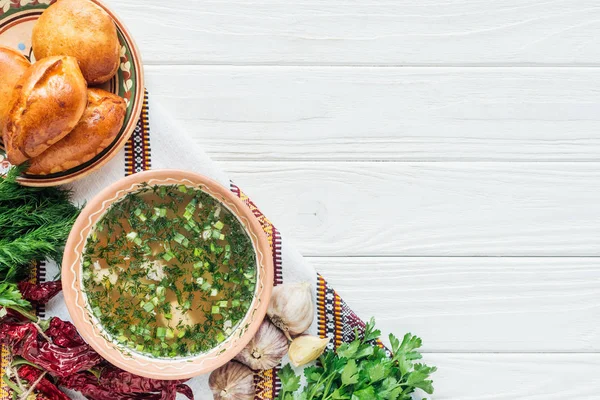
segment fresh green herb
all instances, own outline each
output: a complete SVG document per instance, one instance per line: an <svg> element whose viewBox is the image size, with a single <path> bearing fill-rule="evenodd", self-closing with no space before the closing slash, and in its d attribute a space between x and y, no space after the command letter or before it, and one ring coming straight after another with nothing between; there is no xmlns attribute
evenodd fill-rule
<svg viewBox="0 0 600 400"><path fill-rule="evenodd" d="M23 186L17 183L16 179L26 167L11 167L6 176L0 178L0 281L14 281L25 274L29 265L33 262L51 259L60 262L64 245L73 224L78 215L80 210L70 202L70 192L66 190L57 188L36 188Z"/></svg>
<svg viewBox="0 0 600 400"><path fill-rule="evenodd" d="M393 335L389 336L392 354L390 357L383 348L379 346L377 341L381 332L375 329L375 323L373 319L367 325L362 338L356 331L356 338L353 342L341 345L336 352L328 352L319 358L320 365L307 367L304 371L306 386L301 388L301 379L295 373L289 364L282 368L278 374L282 383L282 387L277 400L336 400L340 399L359 400L411 400L416 389L420 389L430 395L434 390L429 376L437 369L414 361L422 358L418 350L421 346L421 340L417 337L407 333L401 341Z"/></svg>
<svg viewBox="0 0 600 400"><path fill-rule="evenodd" d="M8 308L17 307L28 308L31 306L29 302L23 299L21 294L17 287L17 284L5 282L0 284L0 307L10 307Z"/></svg>

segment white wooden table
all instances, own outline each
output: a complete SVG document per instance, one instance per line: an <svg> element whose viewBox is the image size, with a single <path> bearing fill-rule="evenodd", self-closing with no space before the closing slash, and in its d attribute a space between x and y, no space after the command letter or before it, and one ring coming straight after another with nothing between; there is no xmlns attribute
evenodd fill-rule
<svg viewBox="0 0 600 400"><path fill-rule="evenodd" d="M148 89L232 176L363 317L375 316L384 332L413 332L425 339L426 361L438 365L435 399L600 399L600 106L600 2L596 0L261 0L176 1L156 0L108 0L135 34L145 60Z"/></svg>

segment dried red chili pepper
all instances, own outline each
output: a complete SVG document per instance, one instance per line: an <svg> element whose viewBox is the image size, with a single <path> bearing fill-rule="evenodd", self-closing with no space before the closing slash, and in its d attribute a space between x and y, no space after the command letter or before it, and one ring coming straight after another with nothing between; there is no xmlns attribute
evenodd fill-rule
<svg viewBox="0 0 600 400"><path fill-rule="evenodd" d="M69 400L68 396L57 388L50 380L43 377L36 385L34 389L37 393L43 394L46 400ZM39 378L43 371L29 365L20 366L17 371L19 377L27 381L31 386Z"/></svg>
<svg viewBox="0 0 600 400"><path fill-rule="evenodd" d="M70 321L63 321L56 317L54 317L50 320L49 327L44 333L52 339L53 343L59 346L67 348L73 347L86 344L85 342L78 333L76 328Z"/></svg>
<svg viewBox="0 0 600 400"><path fill-rule="evenodd" d="M102 359L89 345L85 344L67 348L62 347L40 338L36 326L32 323L5 323L0 326L0 342L7 345L11 350L13 355L20 356L56 376L65 376L89 369L100 363Z"/></svg>
<svg viewBox="0 0 600 400"><path fill-rule="evenodd" d="M155 380L134 375L122 370L107 363L89 346L85 343L71 323L54 317L50 322L49 327L45 333L53 342L49 342L39 334L35 324L31 323L3 322L0 326L0 343L6 344L15 356L21 356L26 360L35 364L58 378L58 383L67 388L80 391L85 396L92 400L135 400L139 399L156 400L175 400L178 392L193 400L192 389L181 381L171 381ZM99 378L86 371L104 362Z"/></svg>
<svg viewBox="0 0 600 400"><path fill-rule="evenodd" d="M188 386L183 384L186 380L160 380L147 378L135 375L121 369L109 364L102 368L99 379L99 382L103 387L114 388L115 391L123 393L163 392L175 396L177 392L182 393L191 400L193 400L193 394L191 390Z"/></svg>
<svg viewBox="0 0 600 400"><path fill-rule="evenodd" d="M25 281L18 283L18 287L24 299L39 304L45 304L60 292L62 289L61 281L52 281L35 284Z"/></svg>
<svg viewBox="0 0 600 400"><path fill-rule="evenodd" d="M92 373L86 372L82 372L72 375L59 378L58 383L59 385L69 389L78 391L84 396L90 400L135 400L139 399L156 400L162 400L163 398L161 393L119 393L112 389L101 386L97 378Z"/></svg>

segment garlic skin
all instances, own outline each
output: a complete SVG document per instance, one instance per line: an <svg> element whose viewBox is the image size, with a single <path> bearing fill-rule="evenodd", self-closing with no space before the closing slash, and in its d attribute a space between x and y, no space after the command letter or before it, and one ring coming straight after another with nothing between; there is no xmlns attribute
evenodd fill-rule
<svg viewBox="0 0 600 400"><path fill-rule="evenodd" d="M209 378L209 386L212 392L215 400L254 400L255 395L254 374L248 367L236 362L228 362L228 363L212 372Z"/></svg>
<svg viewBox="0 0 600 400"><path fill-rule="evenodd" d="M270 302L267 313L273 324L279 328L285 333L289 340L294 336L302 334L311 326L314 316L314 306L312 298L312 288L310 283L304 282L305 283L287 284L279 285L273 288L272 296Z"/></svg>
<svg viewBox="0 0 600 400"><path fill-rule="evenodd" d="M274 325L266 319L262 323L253 339L247 345L234 359L241 362L254 370L266 370L277 366L288 351L288 341L285 335Z"/></svg>
<svg viewBox="0 0 600 400"><path fill-rule="evenodd" d="M315 360L321 356L330 341L329 338L322 339L318 337L307 335L301 336L293 340L290 346L288 354L291 363L296 367L302 366Z"/></svg>

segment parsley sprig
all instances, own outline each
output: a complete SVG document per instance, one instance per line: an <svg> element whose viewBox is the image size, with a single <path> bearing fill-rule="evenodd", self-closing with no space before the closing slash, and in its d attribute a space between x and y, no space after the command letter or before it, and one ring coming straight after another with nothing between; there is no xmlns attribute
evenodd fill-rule
<svg viewBox="0 0 600 400"><path fill-rule="evenodd" d="M371 318L361 338L357 332L355 341L340 346L336 352L328 352L319 358L319 365L307 367L304 371L306 385L301 389L301 377L296 374L288 363L279 373L282 385L278 400L392 400L412 400L411 394L418 388L429 394L433 393L432 381L428 378L437 368L414 362L422 357L418 350L422 344L421 339L408 333L401 341L390 333L391 356L376 343L381 334L375 327L375 322Z"/></svg>

